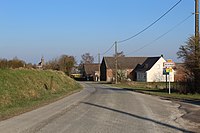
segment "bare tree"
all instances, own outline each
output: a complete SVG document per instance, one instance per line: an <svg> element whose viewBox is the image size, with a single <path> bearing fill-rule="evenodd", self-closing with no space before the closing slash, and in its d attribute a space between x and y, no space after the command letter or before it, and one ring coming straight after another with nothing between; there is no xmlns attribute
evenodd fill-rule
<svg viewBox="0 0 200 133"><path fill-rule="evenodd" d="M59 70L58 59L56 58L51 60L47 62L46 61L45 68L46 69Z"/></svg>
<svg viewBox="0 0 200 133"><path fill-rule="evenodd" d="M0 59L0 68L8 68L8 60L6 59Z"/></svg>
<svg viewBox="0 0 200 133"><path fill-rule="evenodd" d="M2 59L0 59L0 68L13 68L13 69L17 68L24 67L26 63L24 62L26 61L21 60L16 57L15 56L12 60Z"/></svg>
<svg viewBox="0 0 200 133"><path fill-rule="evenodd" d="M90 56L90 53L86 53L81 56L82 60L81 59L81 64L89 64L94 62L94 58L91 54Z"/></svg>
<svg viewBox="0 0 200 133"><path fill-rule="evenodd" d="M60 67L60 70L63 71L68 75L70 74L72 69L74 66L76 62L75 63L75 58L73 56L63 55L59 58L58 63Z"/></svg>
<svg viewBox="0 0 200 133"><path fill-rule="evenodd" d="M50 69L62 71L66 73L68 75L70 74L72 69L76 63L74 56L65 55L61 55L59 58L53 59L52 60L47 62L45 66L46 69Z"/></svg>
<svg viewBox="0 0 200 133"><path fill-rule="evenodd" d="M178 52L177 51L178 58L182 58L185 66L186 71L187 69L188 80L189 80L194 83L193 88L191 91L193 92L197 92L200 93L200 52L199 48L195 48L195 37L193 36L189 38L185 45L181 45Z"/></svg>

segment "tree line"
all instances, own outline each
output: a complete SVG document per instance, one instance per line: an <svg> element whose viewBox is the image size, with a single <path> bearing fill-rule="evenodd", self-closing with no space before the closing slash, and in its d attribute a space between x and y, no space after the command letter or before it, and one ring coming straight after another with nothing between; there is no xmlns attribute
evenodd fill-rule
<svg viewBox="0 0 200 133"><path fill-rule="evenodd" d="M62 55L58 57L45 62L45 64L43 64L42 69L46 70L47 69L55 70L60 71L62 71L68 75L71 75L69 74L73 73L78 70L82 71L83 67L82 69L83 64L92 63L94 62L94 58L90 53L86 53L81 56L81 58L82 58L80 63L78 66L75 57L70 55ZM26 63L26 62L22 60L17 58L18 57L14 57L14 58L9 60L7 59L0 59L0 69L13 69L22 68L33 69L37 69L38 64L36 64Z"/></svg>
<svg viewBox="0 0 200 133"><path fill-rule="evenodd" d="M0 68L4 69L7 68L13 68L13 69L17 68L24 67L26 63L24 62L26 61L21 60L16 57L14 57L14 58L10 60L4 59L0 59Z"/></svg>

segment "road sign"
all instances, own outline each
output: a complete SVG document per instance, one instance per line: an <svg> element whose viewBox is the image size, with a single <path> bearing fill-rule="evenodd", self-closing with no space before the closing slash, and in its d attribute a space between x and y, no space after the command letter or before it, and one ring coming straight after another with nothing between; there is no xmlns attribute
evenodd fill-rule
<svg viewBox="0 0 200 133"><path fill-rule="evenodd" d="M175 64L170 58L169 60L166 60L168 61L163 63L163 68L165 72L166 78L166 84L167 82L167 74L169 77L169 95L171 93L170 80L170 73L172 72L172 68L176 65ZM164 72L163 73L164 75Z"/></svg>
<svg viewBox="0 0 200 133"><path fill-rule="evenodd" d="M172 72L172 68L170 67L168 68L166 68L166 72L169 72L167 73Z"/></svg>
<svg viewBox="0 0 200 133"><path fill-rule="evenodd" d="M163 66L164 64L164 68L170 68L171 66L171 68L175 66L175 63L173 62L164 62Z"/></svg>
<svg viewBox="0 0 200 133"><path fill-rule="evenodd" d="M167 62L173 62L172 59L168 59Z"/></svg>
<svg viewBox="0 0 200 133"><path fill-rule="evenodd" d="M169 71L168 73L164 67L163 71L163 75L169 75Z"/></svg>
<svg viewBox="0 0 200 133"><path fill-rule="evenodd" d="M164 68L170 68L170 72L173 66L174 68L175 64L170 58L169 60L166 61L168 62L164 62L163 65Z"/></svg>

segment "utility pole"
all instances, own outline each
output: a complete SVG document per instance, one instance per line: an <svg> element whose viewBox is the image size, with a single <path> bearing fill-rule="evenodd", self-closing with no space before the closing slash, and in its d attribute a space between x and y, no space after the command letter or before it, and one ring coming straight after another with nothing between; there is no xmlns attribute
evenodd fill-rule
<svg viewBox="0 0 200 133"><path fill-rule="evenodd" d="M195 0L195 51L196 57L199 51L199 46L200 48L199 43L199 0Z"/></svg>
<svg viewBox="0 0 200 133"><path fill-rule="evenodd" d="M100 65L100 53L98 53L98 62Z"/></svg>
<svg viewBox="0 0 200 133"><path fill-rule="evenodd" d="M200 77L199 79L200 74L199 69L200 65L199 67L200 62L199 55L200 55L200 51L199 38L199 0L195 0L195 68L196 66L195 70L195 74L194 76L195 80L194 78L195 82L194 80L195 84L195 89L197 89L199 85L199 81Z"/></svg>
<svg viewBox="0 0 200 133"><path fill-rule="evenodd" d="M117 69L118 71L117 63L118 65L117 58L118 58L117 55L117 42L115 40L115 83L116 85L118 81L117 80Z"/></svg>
<svg viewBox="0 0 200 133"><path fill-rule="evenodd" d="M99 74L98 81L100 81L100 53L98 53L98 61L99 65L98 63L99 67Z"/></svg>

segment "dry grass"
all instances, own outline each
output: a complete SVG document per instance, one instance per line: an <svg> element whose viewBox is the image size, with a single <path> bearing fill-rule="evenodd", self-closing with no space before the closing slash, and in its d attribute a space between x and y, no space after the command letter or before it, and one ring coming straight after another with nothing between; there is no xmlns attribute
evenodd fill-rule
<svg viewBox="0 0 200 133"><path fill-rule="evenodd" d="M32 70L25 69L0 69L0 119L4 119L16 114L23 112L37 106L39 106L49 101L52 101L70 93L77 90L80 90L80 85L72 79L65 75L64 73L55 71Z"/></svg>
<svg viewBox="0 0 200 133"><path fill-rule="evenodd" d="M165 97L177 99L186 100L200 100L200 94L189 94L191 93L185 94L181 94L177 92L178 91L172 89L171 91L171 94L168 94L168 89L166 89L165 83L154 83L138 82L126 82L128 83L123 83L115 85L116 84L112 84L112 86L113 86L126 89L132 90L134 91L143 93L153 95ZM173 89L173 85L175 85L175 83L172 83L172 87Z"/></svg>

